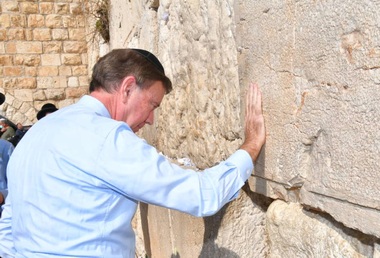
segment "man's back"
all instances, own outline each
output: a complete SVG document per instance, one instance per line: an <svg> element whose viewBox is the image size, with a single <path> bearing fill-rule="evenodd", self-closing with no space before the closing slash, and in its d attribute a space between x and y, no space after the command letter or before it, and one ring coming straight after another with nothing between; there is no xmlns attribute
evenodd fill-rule
<svg viewBox="0 0 380 258"><path fill-rule="evenodd" d="M10 177L9 186L11 190L12 224L12 232L17 254L21 257L54 257L63 254L74 257L93 257L105 255L109 257L133 257L130 252L134 252L134 236L129 224L136 209L136 202L128 199L113 190L93 172L98 169L98 161L102 146L107 139L108 133L119 126L128 127L124 124L99 115L89 108L77 104L64 110L57 115L53 114L36 123L20 143L16 149L9 164ZM114 213L109 213L116 205L124 212ZM133 248L121 250L126 244ZM114 229L123 230L118 232Z"/></svg>

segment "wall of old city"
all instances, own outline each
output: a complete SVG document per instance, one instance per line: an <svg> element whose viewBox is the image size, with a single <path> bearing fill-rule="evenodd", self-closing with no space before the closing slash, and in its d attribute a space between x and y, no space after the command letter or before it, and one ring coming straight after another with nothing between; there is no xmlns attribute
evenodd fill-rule
<svg viewBox="0 0 380 258"><path fill-rule="evenodd" d="M240 146L243 138L243 110L245 90L250 81L257 81L262 87L264 111L268 133L267 141L247 186L239 198L215 216L199 219L157 207L148 206L142 209L141 241L145 243L145 252L156 257L319 257L379 257L380 216L378 192L380 188L378 171L380 143L379 117L380 107L379 77L380 3L376 1L292 1L268 0L256 1L172 0L148 1L142 2L111 1L111 48L128 46L146 48L157 54L175 85L174 90L163 101L154 126L144 132L143 136L167 156L180 162L186 160L199 170L220 162Z"/></svg>
<svg viewBox="0 0 380 258"><path fill-rule="evenodd" d="M114 48L129 47L145 48L156 54L162 62L168 75L173 81L174 89L164 100L156 115L155 123L140 134L172 161L201 170L218 163L234 152L243 141L244 102L246 88L250 81L258 81L263 93L263 105L268 134L267 141L249 181L243 188L238 199L230 203L214 216L198 218L163 208L142 204L134 221L137 237L137 257L166 257L380 257L380 201L378 195L380 188L379 172L380 57L380 2L373 0L334 1L228 0L154 0L132 1L110 0L108 5L110 36L109 43L93 41L94 24L91 9L85 2L72 0L62 1L30 1L2 0L0 19L0 89L7 98L0 111L14 122L33 123L38 109L46 102L52 102L62 107L72 103L87 92L88 78L93 64L99 56Z"/></svg>
<svg viewBox="0 0 380 258"><path fill-rule="evenodd" d="M36 114L44 103L49 102L61 107L74 103L77 99L87 92L88 84L88 69L86 19L86 3L82 1L73 1L69 0L57 1L49 0L43 1L1 0L0 5L0 91L6 95L6 102L1 106L0 113L15 123L19 122L28 125L33 124L36 120Z"/></svg>

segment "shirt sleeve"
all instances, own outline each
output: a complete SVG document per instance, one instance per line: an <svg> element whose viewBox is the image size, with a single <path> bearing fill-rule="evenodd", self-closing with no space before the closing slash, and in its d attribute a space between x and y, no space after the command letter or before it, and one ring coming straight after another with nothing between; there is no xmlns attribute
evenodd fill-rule
<svg viewBox="0 0 380 258"><path fill-rule="evenodd" d="M13 152L14 148L12 144L9 143L5 149L4 148L4 153L2 154L2 158L1 158L3 163L1 169L2 170L0 173L4 174L0 176L0 182L5 187L4 189L0 189L0 190L5 200L8 194L7 183L7 181L6 168L9 161L10 157ZM1 182L2 181L1 176L5 177L3 178L4 182Z"/></svg>
<svg viewBox="0 0 380 258"><path fill-rule="evenodd" d="M13 258L15 255L15 251L13 241L11 223L12 211L11 209L10 198L7 198L5 203L3 206L3 210L1 215L0 224L0 257L5 258Z"/></svg>
<svg viewBox="0 0 380 258"><path fill-rule="evenodd" d="M139 201L181 211L196 216L206 216L214 214L227 203L238 196L238 192L250 175L253 169L252 159L246 151L238 150L226 160L213 167L200 172L189 169L185 169L168 161L164 156L159 154L156 149L137 136L132 132L124 130L111 135L106 140L98 159L97 177L102 179L107 186L129 198Z"/></svg>

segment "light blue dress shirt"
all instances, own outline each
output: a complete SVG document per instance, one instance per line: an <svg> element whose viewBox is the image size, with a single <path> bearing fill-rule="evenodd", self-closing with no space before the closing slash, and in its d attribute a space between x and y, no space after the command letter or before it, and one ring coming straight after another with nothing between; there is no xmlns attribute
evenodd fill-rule
<svg viewBox="0 0 380 258"><path fill-rule="evenodd" d="M14 149L14 147L9 141L2 139L0 139L0 193L4 196L2 197L6 198L8 192L7 187L7 181L6 170L9 159ZM1 213L1 206L0 208L0 215Z"/></svg>
<svg viewBox="0 0 380 258"><path fill-rule="evenodd" d="M153 147L132 132L127 124L111 119L109 113L102 103L90 96L84 96L78 103L59 110L43 118L30 129L13 153L8 166L9 172L8 185L9 191L0 225L0 254L3 258L10 257L38 258L47 257L79 257L134 258L135 238L131 223L139 201L173 209L197 216L205 216L214 214L225 204L237 197L238 192L250 175L253 168L252 160L246 151L239 150L225 161L212 168L199 172L182 168L171 163Z"/></svg>

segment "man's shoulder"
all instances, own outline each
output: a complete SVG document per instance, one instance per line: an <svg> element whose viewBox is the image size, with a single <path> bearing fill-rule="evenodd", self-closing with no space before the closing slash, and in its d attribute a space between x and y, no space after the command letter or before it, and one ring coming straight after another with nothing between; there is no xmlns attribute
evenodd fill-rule
<svg viewBox="0 0 380 258"><path fill-rule="evenodd" d="M1 152L5 150L6 151L10 149L13 149L14 147L11 142L8 141L4 139L0 139L0 150Z"/></svg>

